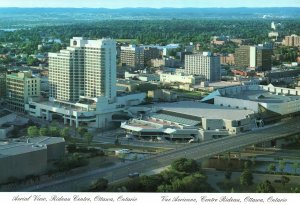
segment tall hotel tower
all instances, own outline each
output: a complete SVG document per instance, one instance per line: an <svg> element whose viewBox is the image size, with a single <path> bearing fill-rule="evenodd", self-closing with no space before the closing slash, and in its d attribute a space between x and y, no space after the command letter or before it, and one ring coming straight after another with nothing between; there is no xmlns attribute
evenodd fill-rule
<svg viewBox="0 0 300 205"><path fill-rule="evenodd" d="M49 53L49 82L50 92L49 94L50 98L61 101L77 102L81 96L88 98L106 97L109 102L115 102L116 94L116 44L114 40L109 39L93 40L89 40L79 37L75 37L70 40L70 47L57 53Z"/></svg>

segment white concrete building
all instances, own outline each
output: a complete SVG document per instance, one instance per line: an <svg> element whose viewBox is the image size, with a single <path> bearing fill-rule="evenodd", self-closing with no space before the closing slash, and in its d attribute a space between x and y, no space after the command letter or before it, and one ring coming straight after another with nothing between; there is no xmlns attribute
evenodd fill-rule
<svg viewBox="0 0 300 205"><path fill-rule="evenodd" d="M83 38L76 37L70 40L70 46L65 50L61 50L60 53L49 54L49 75L50 95L49 100L32 98L26 106L26 110L32 115L38 117L51 121L54 115L60 116L65 124L69 122L71 127L74 123L77 128L80 124L86 124L91 127L100 128L109 126L112 121L112 117L114 113L124 110L126 106L140 104L146 96L146 93L134 94L116 98L116 45L115 41L111 39L91 40L87 40Z"/></svg>
<svg viewBox="0 0 300 205"><path fill-rule="evenodd" d="M217 90L212 93L203 99L202 101L214 100L214 104L226 107L230 107L240 109L248 109L253 111L256 113L262 113L268 111L278 115L285 115L300 112L300 91L296 89L283 88L279 87L275 87L271 84L267 86L261 85L250 85L229 87Z"/></svg>
<svg viewBox="0 0 300 205"><path fill-rule="evenodd" d="M51 98L64 101L75 102L79 100L80 96L90 97L92 98L101 96L105 96L110 102L115 102L116 90L115 86L116 82L116 44L114 40L109 39L93 40L89 40L79 37L75 37L70 40L70 47L57 53L49 53L49 81L50 91L49 95Z"/></svg>
<svg viewBox="0 0 300 205"><path fill-rule="evenodd" d="M277 32L271 31L273 32L269 32L268 35L269 38L275 38L277 41L277 39L279 35L279 33Z"/></svg>
<svg viewBox="0 0 300 205"><path fill-rule="evenodd" d="M160 76L160 81L163 83L179 83L184 84L199 85L203 79L204 80L205 80L203 76L190 75L186 75L183 73L161 73Z"/></svg>
<svg viewBox="0 0 300 205"><path fill-rule="evenodd" d="M128 134L139 137L164 138L170 140L196 140L194 141L212 139L224 136L233 135L250 130L256 126L253 116L254 112L250 110L232 108L192 101L180 101L182 102L168 103L162 103L156 104L154 111L157 113L153 113L142 119L135 119L122 123L121 128L125 129Z"/></svg>
<svg viewBox="0 0 300 205"><path fill-rule="evenodd" d="M275 22L271 22L271 29L276 30L276 26Z"/></svg>
<svg viewBox="0 0 300 205"><path fill-rule="evenodd" d="M196 54L186 55L185 58L185 73L192 75L199 75L204 77L207 81L212 81L210 82L216 81L220 81L221 77L221 71L220 56L214 56L209 52L205 52L202 54Z"/></svg>

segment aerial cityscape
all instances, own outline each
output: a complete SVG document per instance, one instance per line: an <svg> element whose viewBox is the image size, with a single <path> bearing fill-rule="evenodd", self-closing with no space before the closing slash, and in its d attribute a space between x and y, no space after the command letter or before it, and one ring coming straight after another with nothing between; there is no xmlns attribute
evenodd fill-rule
<svg viewBox="0 0 300 205"><path fill-rule="evenodd" d="M42 2L31 0L26 3L17 0L0 2L0 192L73 192L214 193L300 193L300 1L289 0L279 3L268 1L241 1L171 0L161 1L153 0L152 4L145 0L113 1L94 0L86 1L46 0ZM52 201L67 200L53 194ZM269 198L267 202L282 202L278 199ZM97 201L106 201L99 197Z"/></svg>

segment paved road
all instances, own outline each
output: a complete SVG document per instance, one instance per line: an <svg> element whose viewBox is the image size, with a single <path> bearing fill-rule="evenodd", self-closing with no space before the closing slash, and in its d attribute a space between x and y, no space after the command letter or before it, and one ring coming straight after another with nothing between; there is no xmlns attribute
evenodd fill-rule
<svg viewBox="0 0 300 205"><path fill-rule="evenodd" d="M117 136L119 141L119 142L124 145L128 145L142 147L162 148L169 148L174 149L188 144L186 143L175 143L167 141L160 141L152 142L145 140L141 140L134 138L129 139L125 137L126 135L124 132L124 130L119 128L119 129L102 132L99 133L94 135L93 141L96 142L106 144L114 144Z"/></svg>
<svg viewBox="0 0 300 205"><path fill-rule="evenodd" d="M105 177L111 182L121 180L127 178L128 174L134 172L139 172L141 173L169 165L174 160L183 157L192 158L198 160L204 159L220 153L239 149L243 147L258 143L258 142L267 141L277 138L279 138L294 134L300 133L300 125L299 123L300 117L298 117L273 126L255 130L251 132L229 137L198 144L193 144L175 149L141 160L133 162L121 164L114 167L103 169L95 170L85 173L60 180L42 184L38 186L34 186L20 191L80 191L82 186L86 186L99 177Z"/></svg>

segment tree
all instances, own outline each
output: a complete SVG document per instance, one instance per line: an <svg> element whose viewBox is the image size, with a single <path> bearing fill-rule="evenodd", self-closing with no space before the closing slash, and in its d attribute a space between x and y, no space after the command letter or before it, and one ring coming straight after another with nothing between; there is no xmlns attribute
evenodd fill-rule
<svg viewBox="0 0 300 205"><path fill-rule="evenodd" d="M144 176L140 177L140 183L143 190L140 191L147 192L156 192L158 187L161 183L163 180L161 175L152 175L150 176Z"/></svg>
<svg viewBox="0 0 300 205"><path fill-rule="evenodd" d="M39 131L37 127L35 126L31 126L27 128L27 131L28 137L35 137L39 136Z"/></svg>
<svg viewBox="0 0 300 205"><path fill-rule="evenodd" d="M28 66L37 65L39 61L37 60L39 59L34 58L31 56L29 56L27 60L27 64Z"/></svg>
<svg viewBox="0 0 300 205"><path fill-rule="evenodd" d="M290 181L290 178L286 176L281 176L281 182L284 187L285 185L286 184Z"/></svg>
<svg viewBox="0 0 300 205"><path fill-rule="evenodd" d="M64 138L65 139L69 138L70 136L70 132L69 134L70 130L68 127L66 127L64 128L60 131L60 136Z"/></svg>
<svg viewBox="0 0 300 205"><path fill-rule="evenodd" d="M180 159L173 161L171 165L171 168L180 172L193 173L199 171L199 167L198 163L195 160L191 159L181 158Z"/></svg>
<svg viewBox="0 0 300 205"><path fill-rule="evenodd" d="M294 162L292 165L293 170L295 175L296 175L297 171L297 170L299 167L299 163L298 162Z"/></svg>
<svg viewBox="0 0 300 205"><path fill-rule="evenodd" d="M80 136L83 137L86 132L88 132L88 130L84 127L79 127L76 129Z"/></svg>
<svg viewBox="0 0 300 205"><path fill-rule="evenodd" d="M89 187L89 191L95 191L93 192L101 191L105 191L107 189L108 185L108 180L104 178L100 178Z"/></svg>
<svg viewBox="0 0 300 205"><path fill-rule="evenodd" d="M47 136L48 134L48 128L44 127L45 128L40 128L39 133L40 136Z"/></svg>
<svg viewBox="0 0 300 205"><path fill-rule="evenodd" d="M56 137L60 136L60 131L58 127L54 125L53 124L50 128L49 126L49 132L50 136Z"/></svg>
<svg viewBox="0 0 300 205"><path fill-rule="evenodd" d="M265 181L259 184L258 185L256 189L256 192L259 193L275 193L275 190L270 181L266 180Z"/></svg>
<svg viewBox="0 0 300 205"><path fill-rule="evenodd" d="M274 163L270 163L268 166L268 168L267 168L270 173L272 173L272 171L275 175L276 169L276 165Z"/></svg>
<svg viewBox="0 0 300 205"><path fill-rule="evenodd" d="M300 193L300 188L298 187L292 187L291 190L292 193Z"/></svg>
<svg viewBox="0 0 300 205"><path fill-rule="evenodd" d="M199 173L196 173L192 175L189 175L181 179L177 179L172 182L172 188L174 192L208 192L212 191L211 187L206 183L206 176L203 175Z"/></svg>
<svg viewBox="0 0 300 205"><path fill-rule="evenodd" d="M161 184L163 185L159 185L157 189L157 192L173 192L173 188L172 185L166 184Z"/></svg>
<svg viewBox="0 0 300 205"><path fill-rule="evenodd" d="M177 179L181 179L185 177L186 176L188 176L188 174L184 172L180 172L171 168L172 169L165 170L160 173L161 177L162 176L164 183L171 184L173 180Z"/></svg>
<svg viewBox="0 0 300 205"><path fill-rule="evenodd" d="M77 148L76 144L71 144L67 145L67 150L69 153L73 153L76 152Z"/></svg>
<svg viewBox="0 0 300 205"><path fill-rule="evenodd" d="M84 135L84 137L88 145L90 145L93 139L93 135L89 132L86 132Z"/></svg>
<svg viewBox="0 0 300 205"><path fill-rule="evenodd" d="M283 173L284 169L285 169L286 163L284 160L280 160L279 163L279 168L281 173Z"/></svg>
<svg viewBox="0 0 300 205"><path fill-rule="evenodd" d="M139 191L143 188L141 188L140 179L138 178L132 178L131 180L127 181L125 186L127 191L130 192L141 192Z"/></svg>
<svg viewBox="0 0 300 205"><path fill-rule="evenodd" d="M253 177L252 173L249 169L245 169L242 173L240 177L240 184L243 185L248 186L252 185L253 181Z"/></svg>

